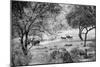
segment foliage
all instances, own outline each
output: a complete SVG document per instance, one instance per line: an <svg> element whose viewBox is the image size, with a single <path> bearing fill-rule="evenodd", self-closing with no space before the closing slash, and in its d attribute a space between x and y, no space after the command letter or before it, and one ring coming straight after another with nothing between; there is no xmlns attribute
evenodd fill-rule
<svg viewBox="0 0 100 67"><path fill-rule="evenodd" d="M90 30L91 32L91 30L96 28L96 6L87 6L79 5L75 5L73 11L69 13L69 16L68 14L66 18L68 19L68 24L74 28L79 28L79 37L82 41L83 40L82 36L83 30L86 30L85 34L84 45L85 47L86 45L87 35Z"/></svg>
<svg viewBox="0 0 100 67"><path fill-rule="evenodd" d="M70 53L65 48L62 48L54 51L50 54L53 60L55 60L53 62L56 63L57 62L57 63L72 63L73 61L72 58L71 58ZM59 60L59 61L58 60ZM58 61L58 62L57 61Z"/></svg>
<svg viewBox="0 0 100 67"><path fill-rule="evenodd" d="M77 27L79 27L79 25L83 27L89 27L93 25L95 25L96 21L95 23L96 19L96 7L94 6L87 6L83 5L85 6L81 5L75 5L73 11L72 9L72 13L71 11L66 18L67 18L69 22L67 23L74 28Z"/></svg>
<svg viewBox="0 0 100 67"><path fill-rule="evenodd" d="M12 46L11 50L11 66L14 67L19 66L28 65L28 63L29 63L31 58L32 58L31 54L28 53L27 57L26 54L25 56L22 49L21 48L21 44L16 43L15 45L14 43L10 45Z"/></svg>
<svg viewBox="0 0 100 67"><path fill-rule="evenodd" d="M11 6L12 12L12 17L11 15L12 19L12 34L13 36L15 32L15 35L17 32L19 38L20 36L21 40L20 40L22 45L22 49L25 55L27 55L27 51L28 51L27 47L28 43L27 45L28 37L29 33L31 32L35 33L36 31L40 31L37 33L47 31L44 27L43 22L45 20L51 16L52 15L57 15L59 13L60 9L59 5L58 4L50 3L46 3L34 2L30 2L16 1L12 1L12 6L11 4L12 8ZM35 35L38 33L34 34Z"/></svg>
<svg viewBox="0 0 100 67"><path fill-rule="evenodd" d="M79 62L81 58L82 60L82 57L84 57L86 53L85 52L84 50L77 48L75 48L71 50L70 53L74 62Z"/></svg>

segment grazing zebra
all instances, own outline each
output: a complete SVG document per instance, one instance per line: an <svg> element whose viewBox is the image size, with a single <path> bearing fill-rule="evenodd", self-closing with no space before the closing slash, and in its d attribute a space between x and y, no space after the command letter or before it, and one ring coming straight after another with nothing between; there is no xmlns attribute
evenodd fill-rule
<svg viewBox="0 0 100 67"><path fill-rule="evenodd" d="M29 45L30 44L29 50L30 49L34 46L39 46L40 41L38 40L34 40L36 41L30 41Z"/></svg>
<svg viewBox="0 0 100 67"><path fill-rule="evenodd" d="M68 39L66 38L71 39L74 37L70 36L65 36L67 37L61 37L61 39Z"/></svg>
<svg viewBox="0 0 100 67"><path fill-rule="evenodd" d="M33 46L39 45L40 41L38 40L34 41L33 42L32 44L35 45Z"/></svg>
<svg viewBox="0 0 100 67"><path fill-rule="evenodd" d="M66 36L66 38L70 39L74 38L71 36Z"/></svg>
<svg viewBox="0 0 100 67"><path fill-rule="evenodd" d="M66 39L66 37L61 37L61 39Z"/></svg>

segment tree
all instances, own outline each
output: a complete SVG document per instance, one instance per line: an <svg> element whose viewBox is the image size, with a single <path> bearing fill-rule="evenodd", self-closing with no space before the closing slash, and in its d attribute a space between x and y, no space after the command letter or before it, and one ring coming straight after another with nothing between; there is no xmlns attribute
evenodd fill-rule
<svg viewBox="0 0 100 67"><path fill-rule="evenodd" d="M44 22L42 21L49 17L50 14L55 15L57 15L59 13L60 9L58 4L51 3L47 3L33 2L26 2L16 1L12 1L12 8L11 6L12 12L12 29L16 29L16 33L18 33L18 35L21 39L20 40L22 48L24 54L27 55L28 51L27 47L28 43L28 37L29 33L33 30L39 30L40 32L44 30L43 27L42 23Z"/></svg>
<svg viewBox="0 0 100 67"><path fill-rule="evenodd" d="M69 25L73 27L73 28L77 28L78 26L79 30L79 37L82 41L83 40L82 36L83 30L86 30L85 34L84 45L85 47L86 45L87 35L90 30L91 32L91 30L96 28L96 7L94 6L84 6L82 5L78 6L80 5L75 5L74 10L72 12L71 11L67 17Z"/></svg>

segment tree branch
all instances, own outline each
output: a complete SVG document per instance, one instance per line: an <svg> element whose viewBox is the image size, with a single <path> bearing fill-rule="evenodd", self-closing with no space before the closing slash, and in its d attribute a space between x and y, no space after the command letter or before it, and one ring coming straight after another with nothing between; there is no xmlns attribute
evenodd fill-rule
<svg viewBox="0 0 100 67"><path fill-rule="evenodd" d="M95 26L91 28L87 31L93 30L91 29L97 28Z"/></svg>

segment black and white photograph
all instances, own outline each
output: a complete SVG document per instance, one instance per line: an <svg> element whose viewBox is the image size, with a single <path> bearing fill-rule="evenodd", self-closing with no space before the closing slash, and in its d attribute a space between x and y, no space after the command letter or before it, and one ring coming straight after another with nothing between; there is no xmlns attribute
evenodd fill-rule
<svg viewBox="0 0 100 67"><path fill-rule="evenodd" d="M91 62L95 62L96 60L96 6L94 5L73 4L69 3L59 3L43 2L31 1L27 1L11 0L10 11L11 14L10 15L11 31L10 36L11 34L10 53L10 65L11 67L24 66L44 65L55 64L63 64L74 63Z"/></svg>

